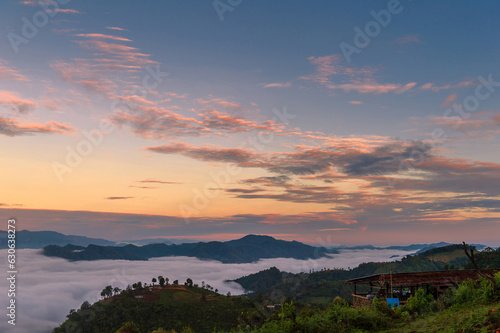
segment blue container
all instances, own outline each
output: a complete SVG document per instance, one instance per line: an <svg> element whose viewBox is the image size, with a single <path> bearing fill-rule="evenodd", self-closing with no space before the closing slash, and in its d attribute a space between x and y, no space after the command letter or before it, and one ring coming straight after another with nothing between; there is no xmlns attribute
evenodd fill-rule
<svg viewBox="0 0 500 333"><path fill-rule="evenodd" d="M387 304L389 308L394 308L395 306L399 307L400 303L399 302L399 298L387 298Z"/></svg>

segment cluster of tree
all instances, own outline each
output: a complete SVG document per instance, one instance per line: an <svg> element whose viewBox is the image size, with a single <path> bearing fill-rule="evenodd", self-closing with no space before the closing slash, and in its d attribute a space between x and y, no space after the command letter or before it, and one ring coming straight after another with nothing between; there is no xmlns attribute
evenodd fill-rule
<svg viewBox="0 0 500 333"><path fill-rule="evenodd" d="M65 322L55 329L53 333L82 332L116 332L121 329L121 332L142 332L147 333L162 328L168 330L174 330L178 332L190 332L189 326L194 332L227 332L237 327L240 314L246 312L255 306L252 300L242 296L228 297L209 292L205 289L197 288L193 286L189 291L174 289L166 289L161 291L166 297L161 296L155 301L137 298L126 290L104 302L102 301L91 304L85 301L79 309L70 311ZM197 295L204 297L206 301L196 299ZM184 298L186 294L195 297L191 299ZM149 293L148 289L139 292Z"/></svg>
<svg viewBox="0 0 500 333"><path fill-rule="evenodd" d="M158 278L153 277L152 280L153 287L157 282L158 282L160 286L168 285L169 283L169 279L168 277L164 277L160 275ZM173 281L178 283L178 280Z"/></svg>
<svg viewBox="0 0 500 333"><path fill-rule="evenodd" d="M475 253L475 260L477 264L480 269L500 269L500 247L496 250L490 247L486 247L483 251ZM470 261L468 261L465 266L466 269L475 269L474 264Z"/></svg>

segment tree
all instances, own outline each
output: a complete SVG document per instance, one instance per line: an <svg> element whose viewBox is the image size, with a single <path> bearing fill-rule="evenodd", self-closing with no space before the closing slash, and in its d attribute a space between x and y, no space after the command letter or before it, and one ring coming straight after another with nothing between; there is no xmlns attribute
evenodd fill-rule
<svg viewBox="0 0 500 333"><path fill-rule="evenodd" d="M176 285L178 285L178 280L174 280L173 284Z"/></svg>
<svg viewBox="0 0 500 333"><path fill-rule="evenodd" d="M116 295L120 293L121 291L122 290L118 287L115 287L113 290L114 295Z"/></svg>
<svg viewBox="0 0 500 333"><path fill-rule="evenodd" d="M165 281L166 285L170 284L169 283L169 278L167 277L166 276Z"/></svg>
<svg viewBox="0 0 500 333"><path fill-rule="evenodd" d="M157 279L153 277L152 279L153 287L154 285L157 281Z"/></svg>
<svg viewBox="0 0 500 333"><path fill-rule="evenodd" d="M187 278L186 281L186 283L185 284L190 287L193 287L193 280L191 278Z"/></svg>
<svg viewBox="0 0 500 333"><path fill-rule="evenodd" d="M102 290L100 295L105 298L112 296L113 292L113 289L111 285L106 286L103 290Z"/></svg>
<svg viewBox="0 0 500 333"><path fill-rule="evenodd" d="M159 277L158 275L158 281L160 285L160 286L164 286L165 282L165 278L164 277L160 275Z"/></svg>

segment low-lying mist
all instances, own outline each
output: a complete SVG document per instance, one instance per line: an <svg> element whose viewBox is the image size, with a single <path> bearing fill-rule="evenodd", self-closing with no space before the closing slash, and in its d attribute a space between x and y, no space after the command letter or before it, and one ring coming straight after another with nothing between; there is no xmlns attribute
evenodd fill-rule
<svg viewBox="0 0 500 333"><path fill-rule="evenodd" d="M17 251L17 273L16 300L17 308L16 327L7 323L7 298L2 297L3 318L0 322L0 332L26 333L24 332L41 333L51 332L53 328L63 322L70 309L77 309L86 300L92 303L99 300L101 291L107 284L123 289L128 285L139 281L150 284L152 278L161 275L169 278L171 284L177 278L181 285L188 277L200 285L203 280L221 293L241 294L245 291L236 283L224 283L228 279L234 279L275 266L280 270L295 273L326 268L353 268L363 262L395 260L394 255L404 256L413 252L389 250L346 250L329 258L302 260L281 258L261 260L255 263L243 264L225 264L215 261L205 261L188 257L171 257L157 258L146 261L111 260L70 262L64 259L47 257L41 254L41 250L24 249ZM0 292L5 295L9 289L6 278L0 280ZM7 258L7 250L1 250L2 258Z"/></svg>

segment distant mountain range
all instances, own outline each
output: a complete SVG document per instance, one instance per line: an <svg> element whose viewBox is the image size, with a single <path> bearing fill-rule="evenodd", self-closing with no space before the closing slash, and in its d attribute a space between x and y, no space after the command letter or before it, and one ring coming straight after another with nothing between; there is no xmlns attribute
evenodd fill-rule
<svg viewBox="0 0 500 333"><path fill-rule="evenodd" d="M440 243L422 244L413 244L409 245L397 246L378 247L371 245L347 246L332 247L332 249L341 250L365 250L369 249L380 250L391 250L412 251L416 251L415 254L423 253L430 249L444 247L453 244L445 242L438 242ZM470 244L471 246L475 246L476 250L482 250L488 246L481 244Z"/></svg>
<svg viewBox="0 0 500 333"><path fill-rule="evenodd" d="M139 246L151 244L165 243L169 245L174 244L193 243L198 241L187 239L159 238L132 240L128 240L117 242L107 240L98 238L91 238L83 236L71 235L66 235L58 232L50 231L36 231L22 230L16 232L16 248L20 249L24 248L35 249L40 249L48 245L59 245L63 246L69 244L81 246L95 245L106 246L124 246L130 244ZM7 231L0 230L0 249L7 249Z"/></svg>
<svg viewBox="0 0 500 333"><path fill-rule="evenodd" d="M182 256L195 257L201 259L215 260L225 263L248 263L267 258L283 258L306 259L323 257L330 253L336 253L336 250L329 250L304 244L296 241L290 241L278 240L270 236L248 235L240 239L223 242L205 242L177 244L152 244L141 246L130 245L122 246L108 246L88 245L87 247L71 245L62 246L56 245L51 245L44 247L44 254L48 256L54 256L76 261L83 260L120 259L131 260L146 260L153 257Z"/></svg>
<svg viewBox="0 0 500 333"><path fill-rule="evenodd" d="M66 235L52 231L34 231L22 230L16 232L16 248L19 249L25 248L34 249L39 249L49 245L64 245L71 244L81 246L86 246L93 244L103 246L111 246L117 243L103 239L89 238L84 236ZM7 249L7 231L0 231L0 249Z"/></svg>
<svg viewBox="0 0 500 333"><path fill-rule="evenodd" d="M449 243L417 244L402 246L376 247L372 245L346 246L331 248L317 247L294 241L277 240L269 236L248 235L240 239L224 242L194 242L188 239L174 239L162 238L135 240L116 242L103 239L72 235L66 235L52 231L33 231L23 230L16 233L16 248L44 249L44 253L49 256L55 256L73 260L123 259L128 260L146 260L153 257L174 256L186 256L219 261L226 263L247 263L267 258L281 258L307 259L323 257L344 250L392 250L415 251L416 254L421 253L433 248L437 248L449 245ZM7 249L7 231L0 231L0 249ZM484 249L486 245L472 244L479 250Z"/></svg>

